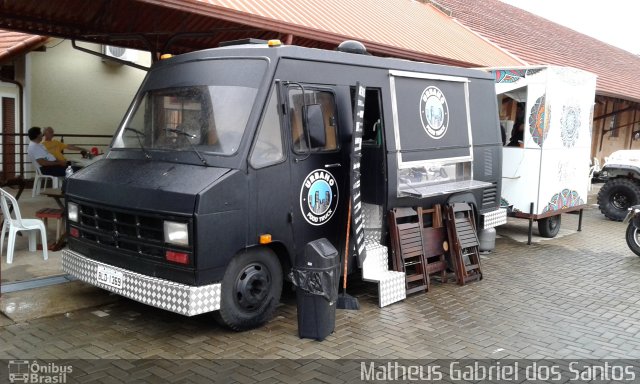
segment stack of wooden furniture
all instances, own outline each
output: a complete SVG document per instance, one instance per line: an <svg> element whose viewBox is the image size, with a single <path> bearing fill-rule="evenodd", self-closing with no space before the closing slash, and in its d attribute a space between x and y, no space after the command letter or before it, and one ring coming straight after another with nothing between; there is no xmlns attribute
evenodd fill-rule
<svg viewBox="0 0 640 384"><path fill-rule="evenodd" d="M407 294L428 291L431 282L430 275L440 273L442 282L446 282L446 272L447 266L445 258L447 245L446 240L447 233L443 223L439 204L432 209L412 208L396 208L391 211L389 217L393 256L393 266L396 271L405 272Z"/></svg>
<svg viewBox="0 0 640 384"><path fill-rule="evenodd" d="M395 271L404 272L406 280L406 294L429 291L432 275L438 274L441 282L446 283L448 265L454 270L457 283L463 285L472 280L480 280L482 277L478 247L479 243L475 230L475 220L472 207L467 204L456 203L445 207L446 221L444 219L441 205L435 205L431 208L427 209L419 207L413 208L396 208L391 210L389 214L389 224L393 255L393 267Z"/></svg>

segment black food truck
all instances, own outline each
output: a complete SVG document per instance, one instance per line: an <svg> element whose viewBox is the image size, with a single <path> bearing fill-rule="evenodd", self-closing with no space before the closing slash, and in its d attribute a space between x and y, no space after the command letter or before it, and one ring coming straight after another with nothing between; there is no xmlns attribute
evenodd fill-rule
<svg viewBox="0 0 640 384"><path fill-rule="evenodd" d="M308 242L325 237L338 249L345 246L347 212L352 195L350 178L353 151L360 151L358 200L354 209L377 213L354 223L355 231L364 227L378 229L378 239L350 263L368 280L380 282L380 306L405 298L403 273L387 271L386 212L392 208L463 202L473 205L480 228L490 228L507 219L500 205L502 147L493 77L482 71L370 56L358 42L347 42L342 50L330 51L290 46L272 40L267 44L235 44L178 56L155 62L123 119L105 158L72 175L66 182L68 248L63 251L63 270L83 281L152 306L189 316L215 311L217 318L235 331L257 327L270 320L280 299L283 282ZM355 124L360 136L353 140L355 108L362 125Z"/></svg>

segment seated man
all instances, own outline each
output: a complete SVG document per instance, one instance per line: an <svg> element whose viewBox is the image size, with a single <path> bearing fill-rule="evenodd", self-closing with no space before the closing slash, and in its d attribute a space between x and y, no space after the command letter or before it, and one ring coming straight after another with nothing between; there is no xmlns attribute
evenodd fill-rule
<svg viewBox="0 0 640 384"><path fill-rule="evenodd" d="M47 127L43 129L44 139L42 143L47 150L49 152L55 156L58 161L67 161L62 152L64 149L68 149L80 151L83 157L85 157L87 153L87 150L83 148L71 145L66 144L57 140L53 140L54 132L53 127Z"/></svg>
<svg viewBox="0 0 640 384"><path fill-rule="evenodd" d="M46 149L42 144L43 135L40 127L33 127L28 130L29 139L31 140L28 146L27 152L32 161L38 164L42 173L42 174L63 177L65 176L65 171L67 166L66 161L62 161L58 160L50 153ZM74 171L80 168L75 167Z"/></svg>

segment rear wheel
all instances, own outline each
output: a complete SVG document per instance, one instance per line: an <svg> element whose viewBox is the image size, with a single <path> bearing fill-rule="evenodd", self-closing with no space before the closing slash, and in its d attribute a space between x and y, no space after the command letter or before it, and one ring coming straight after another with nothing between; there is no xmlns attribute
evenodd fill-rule
<svg viewBox="0 0 640 384"><path fill-rule="evenodd" d="M560 214L555 216L551 216L543 219L538 220L538 226L539 232L542 237L551 238L555 237L558 233L561 225L561 218Z"/></svg>
<svg viewBox="0 0 640 384"><path fill-rule="evenodd" d="M276 256L271 250L263 248L249 250L234 257L229 264L223 278L221 290L221 302L220 309L215 314L216 320L223 325L237 331L241 331L256 328L266 323L272 318L281 295L282 289L282 269Z"/></svg>
<svg viewBox="0 0 640 384"><path fill-rule="evenodd" d="M640 204L640 187L635 180L626 178L615 178L608 181L600 188L597 199L600 210L607 218L617 221L622 221L625 217L629 208L634 205Z"/></svg>
<svg viewBox="0 0 640 384"><path fill-rule="evenodd" d="M640 231L632 224L634 223L629 223L626 232L626 241L629 247L636 255L640 256Z"/></svg>

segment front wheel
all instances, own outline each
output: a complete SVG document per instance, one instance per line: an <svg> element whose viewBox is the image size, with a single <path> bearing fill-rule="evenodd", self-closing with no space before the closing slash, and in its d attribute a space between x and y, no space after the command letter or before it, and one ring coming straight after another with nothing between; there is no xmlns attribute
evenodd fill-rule
<svg viewBox="0 0 640 384"><path fill-rule="evenodd" d="M640 231L634 226L632 222L627 226L626 235L626 240L627 244L633 253L640 257Z"/></svg>
<svg viewBox="0 0 640 384"><path fill-rule="evenodd" d="M561 225L561 218L560 214L555 216L551 216L543 219L538 220L538 226L539 232L542 237L551 238L555 237L558 233Z"/></svg>
<svg viewBox="0 0 640 384"><path fill-rule="evenodd" d="M221 302L219 311L215 313L216 320L223 325L237 331L242 331L259 327L265 324L272 318L281 295L283 280L281 267L276 255L269 249L263 248L249 250L234 257L229 264L222 281L221 294Z"/></svg>

